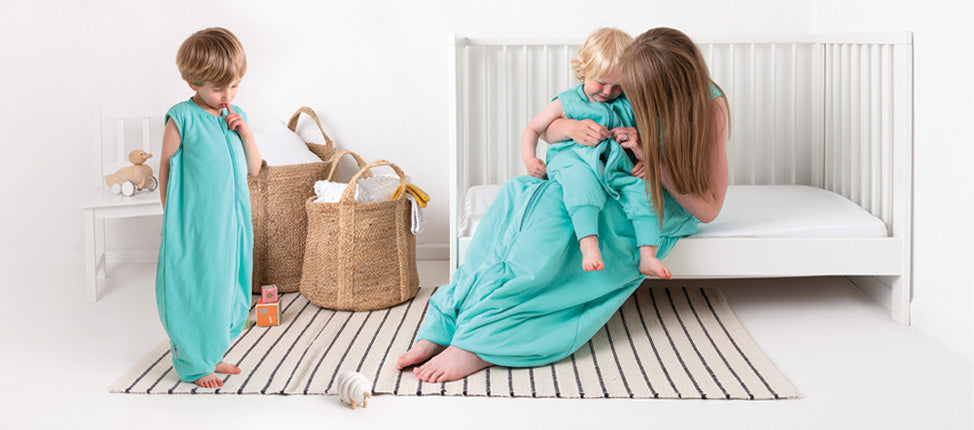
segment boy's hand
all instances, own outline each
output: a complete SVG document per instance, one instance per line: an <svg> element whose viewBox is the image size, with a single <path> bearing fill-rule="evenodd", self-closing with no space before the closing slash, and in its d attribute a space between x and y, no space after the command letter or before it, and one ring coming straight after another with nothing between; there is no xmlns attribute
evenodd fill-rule
<svg viewBox="0 0 974 430"><path fill-rule="evenodd" d="M231 106L228 104L224 106L228 109L228 114L225 119L227 124L228 129L236 131L243 139L251 135L251 131L247 123L245 122L240 114L234 112Z"/></svg>
<svg viewBox="0 0 974 430"><path fill-rule="evenodd" d="M611 136L609 130L605 127L590 119L572 120L568 130L568 136L577 143L587 146L595 146Z"/></svg>
<svg viewBox="0 0 974 430"><path fill-rule="evenodd" d="M535 177L543 179L546 175L546 166L544 162L537 157L527 160L525 164L527 169L528 174Z"/></svg>

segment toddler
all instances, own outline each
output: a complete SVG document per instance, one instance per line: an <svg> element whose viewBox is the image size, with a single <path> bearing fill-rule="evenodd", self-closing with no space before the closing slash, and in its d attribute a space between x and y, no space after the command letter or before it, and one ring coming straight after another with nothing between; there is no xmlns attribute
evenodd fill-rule
<svg viewBox="0 0 974 430"><path fill-rule="evenodd" d="M261 158L243 110L232 104L247 66L243 47L235 35L224 28L207 28L192 35L179 47L176 60L181 76L195 93L190 99L177 104L167 111L159 176L161 198L164 210L161 243L156 282L157 307L163 327L169 337L174 370L182 380L207 388L222 387L224 381L214 373L237 374L241 369L221 360L229 345L241 332L248 317L251 287L253 235L247 174L256 175L261 167Z"/></svg>
<svg viewBox="0 0 974 430"><path fill-rule="evenodd" d="M595 146L586 146L571 140L550 145L547 154L547 163L536 157L537 141L552 122L559 118L592 121L609 130L622 141L638 138L631 106L619 87L618 62L623 52L633 41L632 37L618 29L604 28L595 31L586 39L572 63L576 76L582 83L560 94L527 124L521 139L522 157L530 175L542 178L546 175L562 185L565 204L579 242L583 260L583 270L598 271L604 268L598 240L598 214L605 202L607 194L620 202L634 225L637 243L640 249L639 270L644 274L669 279L672 275L656 256L656 250L660 242L660 224L647 199L645 182L628 172L640 173L640 167L634 166L617 141L607 137Z"/></svg>

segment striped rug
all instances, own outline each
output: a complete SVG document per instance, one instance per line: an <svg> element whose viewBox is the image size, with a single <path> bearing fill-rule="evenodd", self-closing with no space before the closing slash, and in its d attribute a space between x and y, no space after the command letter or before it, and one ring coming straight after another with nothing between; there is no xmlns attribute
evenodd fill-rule
<svg viewBox="0 0 974 430"><path fill-rule="evenodd" d="M798 391L760 350L739 322L718 290L680 287L666 288L641 287L593 339L571 356L559 362L538 368L491 367L452 383L424 384L410 372L399 372L394 368L395 359L409 348L423 318L433 288L421 288L416 299L389 309L366 312L342 312L318 308L296 293L282 295L283 322L279 327L250 327L233 343L224 359L244 369L243 374L226 376L222 389L204 389L178 380L173 370L167 342L160 345L110 388L111 392L163 394L336 394L336 376L346 370L356 370L372 380L374 394L521 397L608 398L774 399L799 397Z"/></svg>

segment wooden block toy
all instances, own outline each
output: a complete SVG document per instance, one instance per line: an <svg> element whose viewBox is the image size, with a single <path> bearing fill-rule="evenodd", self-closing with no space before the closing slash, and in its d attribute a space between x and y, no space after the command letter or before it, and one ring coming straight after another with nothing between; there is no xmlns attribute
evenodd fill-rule
<svg viewBox="0 0 974 430"><path fill-rule="evenodd" d="M260 299L256 305L257 327L275 326L279 325L280 313L279 302L265 303L263 299Z"/></svg>
<svg viewBox="0 0 974 430"><path fill-rule="evenodd" d="M276 284L262 286L262 300L266 303L271 303L276 302L279 300L277 288Z"/></svg>

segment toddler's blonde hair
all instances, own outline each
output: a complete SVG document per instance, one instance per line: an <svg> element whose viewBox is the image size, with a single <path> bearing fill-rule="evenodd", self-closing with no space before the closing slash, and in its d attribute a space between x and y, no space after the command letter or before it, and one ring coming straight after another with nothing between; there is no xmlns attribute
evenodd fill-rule
<svg viewBox="0 0 974 430"><path fill-rule="evenodd" d="M226 86L235 82L244 76L247 67L246 56L239 40L234 34L225 28L215 27L198 31L184 41L177 52L176 62L183 79L198 87L210 83L217 86Z"/></svg>
<svg viewBox="0 0 974 430"><path fill-rule="evenodd" d="M623 52L632 44L634 39L628 34L615 28L600 28L591 33L580 48L574 59L570 60L576 77L580 82L586 78L597 78L607 76L611 71L616 70Z"/></svg>

